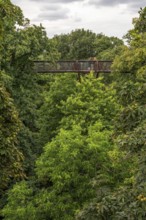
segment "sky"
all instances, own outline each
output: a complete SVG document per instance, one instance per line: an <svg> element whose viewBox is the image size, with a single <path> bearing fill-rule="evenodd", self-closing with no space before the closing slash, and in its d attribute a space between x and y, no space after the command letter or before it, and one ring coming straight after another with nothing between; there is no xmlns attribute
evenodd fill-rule
<svg viewBox="0 0 146 220"><path fill-rule="evenodd" d="M41 23L45 28L49 37L51 38L55 35L69 33L73 30L82 28L90 30L97 34L102 33L108 36L113 36L121 38L132 28L132 20L134 17L138 17L138 11L142 8L146 6L146 0L11 0L13 4L20 6L23 12L24 16L30 20L32 24L38 25Z"/></svg>

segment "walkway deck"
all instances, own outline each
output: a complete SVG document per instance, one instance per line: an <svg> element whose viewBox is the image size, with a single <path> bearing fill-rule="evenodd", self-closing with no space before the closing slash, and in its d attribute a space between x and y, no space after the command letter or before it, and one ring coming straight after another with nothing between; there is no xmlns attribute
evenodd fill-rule
<svg viewBox="0 0 146 220"><path fill-rule="evenodd" d="M79 61L58 61L54 63L49 61L34 61L34 67L36 72L39 73L59 73L70 72L83 73L85 74L91 72L89 71L94 71L95 73L99 73L101 72L106 73L110 73L111 71L111 67L112 61L92 61L83 60Z"/></svg>

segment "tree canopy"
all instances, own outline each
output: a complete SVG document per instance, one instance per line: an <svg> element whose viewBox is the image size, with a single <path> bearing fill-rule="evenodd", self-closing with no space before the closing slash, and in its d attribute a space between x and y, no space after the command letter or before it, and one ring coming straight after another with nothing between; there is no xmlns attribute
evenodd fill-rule
<svg viewBox="0 0 146 220"><path fill-rule="evenodd" d="M77 29L68 34L55 35L53 38L49 39L42 25L30 25L29 19L25 19L20 8L14 5L8 0L0 0L0 62L1 66L0 75L0 171L0 218L7 220L25 219L32 220L98 220L118 220L122 219L137 220L146 218L146 210L145 206L146 196L145 174L146 154L146 63L146 50L145 46L146 40L146 8L140 9L138 18L133 19L133 29L128 31L126 37L128 44L124 45L123 41L115 37L109 37L100 33L96 34L89 30ZM38 59L43 60L50 60L53 64L59 59L67 60L92 59L113 59L112 72L109 77L100 73L97 79L92 71L78 80L76 73L49 74L39 74L35 73L33 61Z"/></svg>

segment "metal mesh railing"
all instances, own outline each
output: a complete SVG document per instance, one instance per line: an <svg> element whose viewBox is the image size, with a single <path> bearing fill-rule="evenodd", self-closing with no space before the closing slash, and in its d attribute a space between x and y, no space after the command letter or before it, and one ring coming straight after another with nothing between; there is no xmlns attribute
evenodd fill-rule
<svg viewBox="0 0 146 220"><path fill-rule="evenodd" d="M89 73L90 71L99 72L109 72L111 71L111 67L112 61L59 61L52 63L54 62L46 61L34 61L34 66L35 72L40 73L51 73L68 72L86 73Z"/></svg>

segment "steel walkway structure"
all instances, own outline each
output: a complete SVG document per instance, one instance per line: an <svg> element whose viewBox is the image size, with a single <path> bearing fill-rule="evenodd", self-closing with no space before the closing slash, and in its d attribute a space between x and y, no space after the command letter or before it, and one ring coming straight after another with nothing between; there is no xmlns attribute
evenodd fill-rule
<svg viewBox="0 0 146 220"><path fill-rule="evenodd" d="M110 73L111 71L111 67L112 61L105 61L99 60L100 61L83 60L75 61L77 60L73 61L59 61L55 62L47 61L34 61L34 68L36 73L66 73L64 72L72 73L70 72L86 74L90 72L91 71L95 72L97 74L102 72L103 73Z"/></svg>

